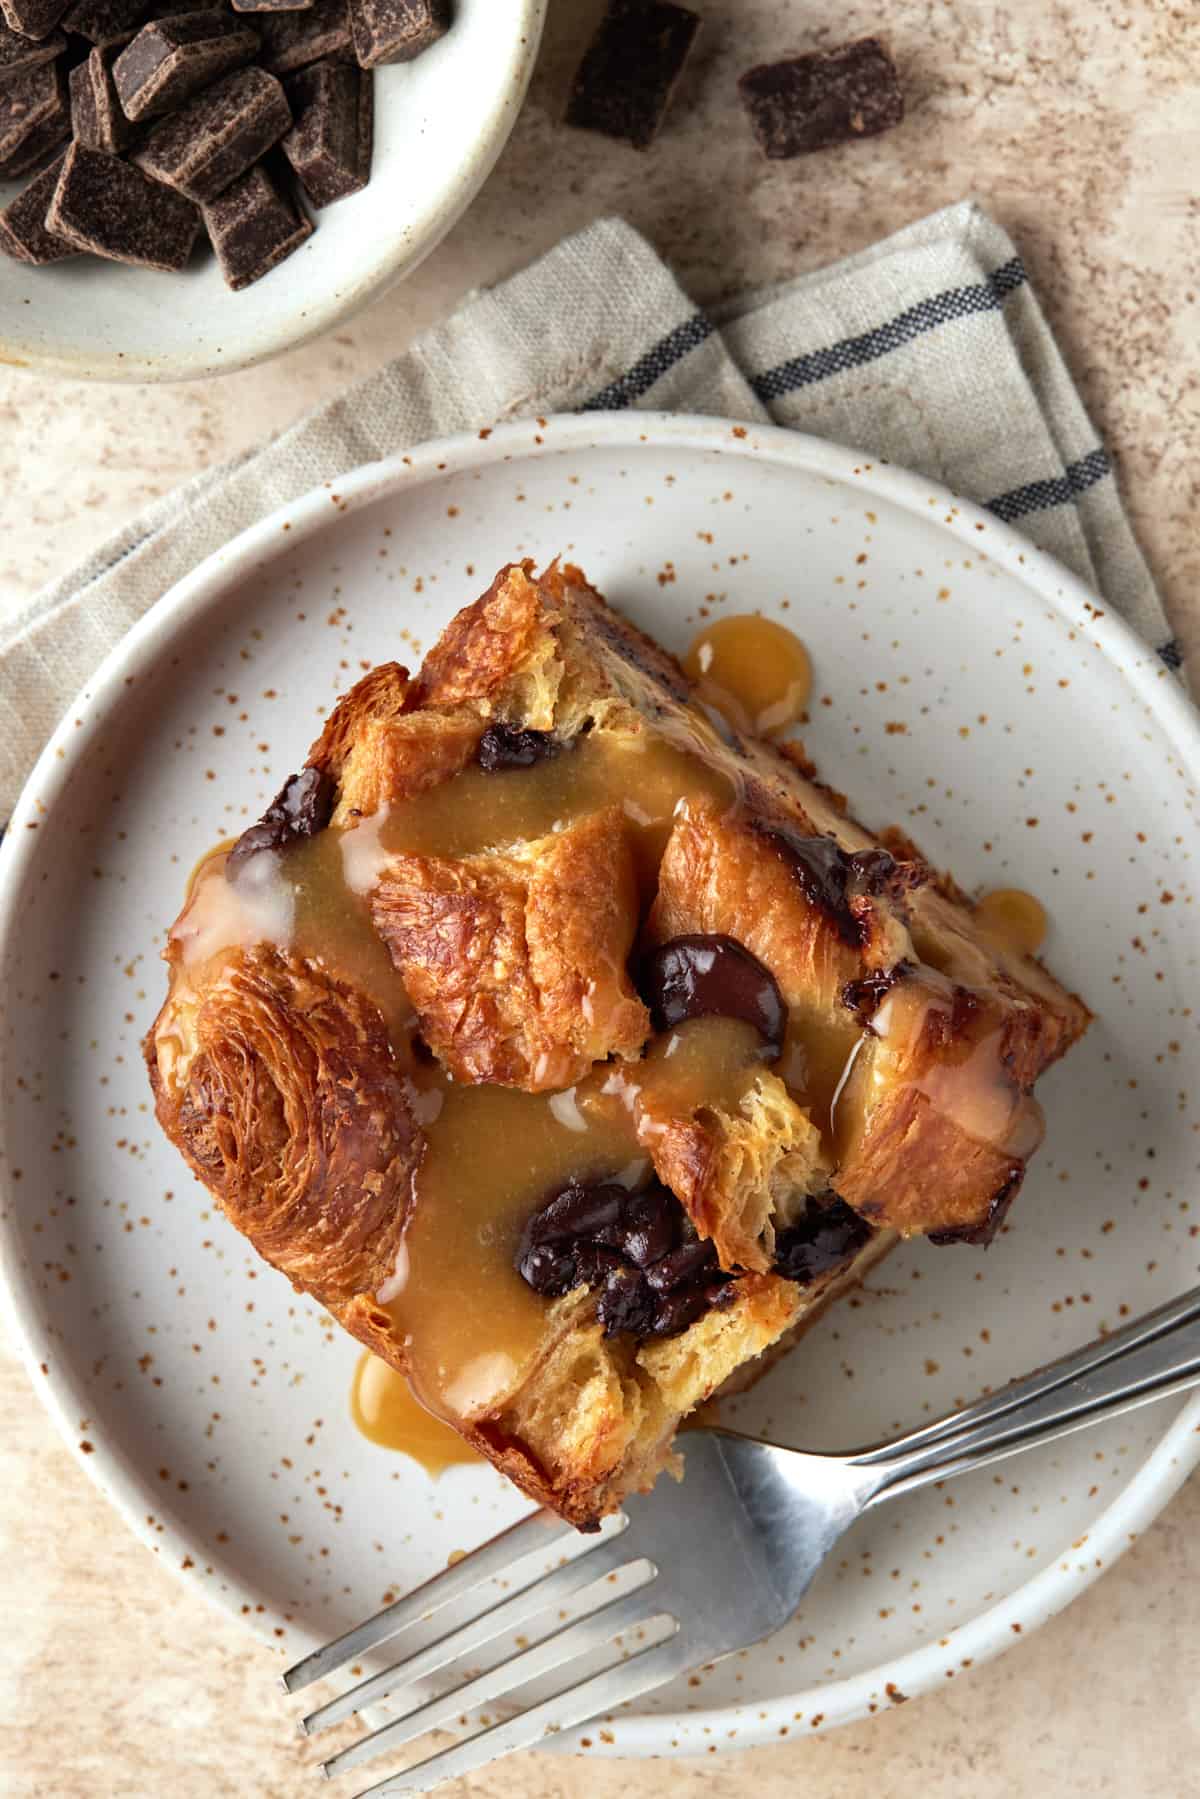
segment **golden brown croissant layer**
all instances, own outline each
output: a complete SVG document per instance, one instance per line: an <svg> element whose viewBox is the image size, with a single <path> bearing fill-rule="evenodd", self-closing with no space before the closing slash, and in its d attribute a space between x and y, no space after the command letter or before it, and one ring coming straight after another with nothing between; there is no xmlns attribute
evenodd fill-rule
<svg viewBox="0 0 1200 1799"><path fill-rule="evenodd" d="M421 1144L379 1012L361 993L332 979L319 968L264 947L236 953L213 978L189 1016L193 1040L186 1046L187 1070L164 1078L164 1039L147 1038L147 1058L159 1120L230 1219L265 1259L328 1305L380 1287L394 1266Z"/></svg>
<svg viewBox="0 0 1200 1799"><path fill-rule="evenodd" d="M606 605L575 568L510 564L446 629L413 682L397 663L374 669L335 707L303 770L227 860L206 865L168 946L171 991L145 1047L160 1121L234 1223L267 1259L322 1302L533 1497L586 1526L665 1465L678 1421L727 1381L738 1383L903 1234L987 1240L1016 1189L1042 1129L1032 1083L1086 1028L1088 1012L1038 964L981 933L961 895L898 840L887 847L853 820L803 757L739 735L695 707L679 664ZM645 970L679 941L732 944L787 1020L781 1041L765 1041L749 1000L670 1022ZM589 1224L555 1236L555 1194ZM656 1223L632 1228L642 1195Z"/></svg>

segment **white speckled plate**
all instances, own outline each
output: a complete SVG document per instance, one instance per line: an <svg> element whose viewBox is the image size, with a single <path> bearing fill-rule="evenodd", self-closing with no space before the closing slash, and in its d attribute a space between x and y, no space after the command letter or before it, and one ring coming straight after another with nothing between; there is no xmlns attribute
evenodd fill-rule
<svg viewBox="0 0 1200 1799"><path fill-rule="evenodd" d="M83 257L36 269L3 259L0 281L0 362L78 378L144 382L193 379L224 373L272 356L328 330L414 269L454 225L490 172L511 132L536 59L548 0L454 0L455 23L442 39L414 62L375 71L375 145L371 179L364 191L312 214L317 229L298 251L263 279L236 294L227 287L213 256L196 253L184 273L171 275ZM9 203L26 183L0 183L0 209Z"/></svg>
<svg viewBox="0 0 1200 1799"><path fill-rule="evenodd" d="M750 1395L725 1410L728 1422L811 1447L848 1447L925 1419L1194 1284L1200 1276L1195 912L1192 873L1199 738L1194 713L1155 658L1066 574L992 519L911 477L789 432L626 413L511 426L360 471L250 530L161 601L82 693L37 766L0 857L0 978L5 992L2 1265L35 1386L93 1476L155 1552L295 1657L519 1515L525 1503L489 1468L454 1468L438 1480L355 1435L346 1408L356 1349L227 1227L152 1124L138 1044L164 989L155 954L197 855L255 815L300 760L332 698L373 660L416 654L508 557L570 552L610 597L676 650L705 614L762 608L804 636L816 667L810 750L869 823L899 823L969 888L1020 884L1041 896L1053 920L1047 958L1099 1015L1085 1042L1044 1084L1050 1136L1004 1232L989 1252L918 1244L899 1251ZM850 1720L956 1676L1069 1602L1159 1510L1200 1455L1200 1401L1163 1403L949 1487L925 1490L863 1519L788 1630L584 1736L594 1754L730 1748Z"/></svg>

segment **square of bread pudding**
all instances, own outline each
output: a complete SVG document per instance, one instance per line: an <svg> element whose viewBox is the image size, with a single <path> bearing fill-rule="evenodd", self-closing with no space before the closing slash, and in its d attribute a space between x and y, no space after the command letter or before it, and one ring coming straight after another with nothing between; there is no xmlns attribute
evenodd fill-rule
<svg viewBox="0 0 1200 1799"><path fill-rule="evenodd" d="M415 677L395 663L375 668L338 703L307 759L257 825L200 865L166 951L171 982L145 1048L160 1123L233 1223L267 1259L410 1382L417 1397L537 1500L586 1528L668 1465L680 1421L723 1386L745 1385L796 1332L902 1237L985 1244L998 1227L1043 1133L1033 1083L1086 1029L1088 1010L905 845L865 831L792 745L781 750L702 705L679 664L606 604L573 566L506 566L485 594L453 619Z"/></svg>

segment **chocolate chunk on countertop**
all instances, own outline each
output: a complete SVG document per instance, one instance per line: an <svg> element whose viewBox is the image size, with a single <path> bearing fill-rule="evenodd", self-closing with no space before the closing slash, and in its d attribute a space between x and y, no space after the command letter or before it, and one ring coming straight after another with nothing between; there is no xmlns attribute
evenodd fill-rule
<svg viewBox="0 0 1200 1799"><path fill-rule="evenodd" d="M130 160L147 174L201 204L214 199L267 152L290 129L293 117L278 79L255 65L230 72L155 127Z"/></svg>
<svg viewBox="0 0 1200 1799"><path fill-rule="evenodd" d="M149 10L147 0L77 0L64 15L61 24L64 30L84 37L97 47L123 46L134 33Z"/></svg>
<svg viewBox="0 0 1200 1799"><path fill-rule="evenodd" d="M117 92L127 117L136 121L158 117L173 110L228 71L252 60L259 50L258 33L228 13L212 10L181 14L145 25L117 58L113 72Z"/></svg>
<svg viewBox="0 0 1200 1799"><path fill-rule="evenodd" d="M313 207L324 207L363 189L369 180L373 145L373 74L354 65L324 62L299 72L287 83L287 94L296 122L280 145Z"/></svg>
<svg viewBox="0 0 1200 1799"><path fill-rule="evenodd" d="M413 60L437 42L450 28L452 17L451 0L349 0L350 20L355 54L360 66L367 68Z"/></svg>
<svg viewBox="0 0 1200 1799"><path fill-rule="evenodd" d="M110 260L171 272L182 269L188 261L200 224L199 212L188 200L114 156L73 143L65 159L47 214L47 228L82 249Z"/></svg>
<svg viewBox="0 0 1200 1799"><path fill-rule="evenodd" d="M236 180L222 195L203 208L203 218L227 284L236 292L261 278L294 252L312 234L312 224L279 188L261 163Z"/></svg>
<svg viewBox="0 0 1200 1799"><path fill-rule="evenodd" d="M44 40L54 31L66 9L67 0L0 0L0 10L7 25L11 30L36 41Z"/></svg>
<svg viewBox="0 0 1200 1799"><path fill-rule="evenodd" d="M112 76L112 65L119 51L117 46L95 47L70 74L71 122L75 140L89 147L117 154L133 139L136 129L126 118L118 100Z"/></svg>
<svg viewBox="0 0 1200 1799"><path fill-rule="evenodd" d="M0 252L19 262L35 266L45 266L79 254L76 247L48 230L45 223L46 212L58 180L63 158L59 159L36 177L0 215Z"/></svg>
<svg viewBox="0 0 1200 1799"><path fill-rule="evenodd" d="M38 43L10 29L5 22L0 21L0 93L39 67L53 61L67 50L67 39L58 31Z"/></svg>
<svg viewBox="0 0 1200 1799"><path fill-rule="evenodd" d="M48 63L34 69L21 79L0 88L0 171L17 175L69 136L70 116L65 76L60 66Z"/></svg>
<svg viewBox="0 0 1200 1799"><path fill-rule="evenodd" d="M658 0L610 0L609 8L576 73L566 112L566 124L628 141L637 149L646 149L657 135L702 23L700 17L688 8Z"/></svg>
<svg viewBox="0 0 1200 1799"><path fill-rule="evenodd" d="M262 45L259 60L262 66L271 72L280 75L291 73L327 57L335 56L351 48L351 33L346 0L316 0L311 7L302 11L261 14L255 19Z"/></svg>
<svg viewBox="0 0 1200 1799"><path fill-rule="evenodd" d="M751 68L739 78L739 91L760 146L769 159L787 159L881 133L900 123L904 115L904 100L895 65L884 44L870 36L839 47Z"/></svg>

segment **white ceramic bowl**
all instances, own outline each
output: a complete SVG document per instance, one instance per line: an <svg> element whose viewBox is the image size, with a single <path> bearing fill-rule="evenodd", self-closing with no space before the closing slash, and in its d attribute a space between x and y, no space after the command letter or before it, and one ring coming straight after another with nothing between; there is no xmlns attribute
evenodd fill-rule
<svg viewBox="0 0 1200 1799"><path fill-rule="evenodd" d="M212 255L196 256L183 274L167 275L82 257L37 270L0 257L0 362L77 378L143 382L193 379L223 373L266 359L326 331L416 267L454 225L490 173L510 133L529 82L548 0L455 0L455 23L445 37L414 62L375 71L375 158L370 182L362 192L312 215L317 229L297 252L263 279L237 294L227 288ZM0 208L24 185L0 183Z"/></svg>
<svg viewBox="0 0 1200 1799"><path fill-rule="evenodd" d="M512 425L361 470L271 516L204 563L130 633L65 717L30 781L0 855L0 991L4 992L0 1265L32 1380L84 1465L154 1551L293 1659L520 1515L526 1504L490 1467L456 1467L438 1480L356 1435L346 1410L356 1348L228 1227L153 1124L138 1044L165 988L156 953L196 856L252 818L301 759L325 709L367 661L414 657L510 556L572 554L613 601L676 650L688 643L699 610L765 610L807 639L817 675L809 749L870 823L898 822L969 887L1025 885L1049 907L1048 961L1097 1011L1087 1038L1042 1085L1050 1132L1005 1230L989 1250L901 1248L723 1419L811 1448L854 1446L930 1417L1197 1283L1194 1104L1200 1093L1200 1019L1184 1014L1195 983L1196 716L1160 663L1070 575L995 520L923 481L790 432L628 412ZM1165 1401L939 1490L929 1488L866 1516L816 1583L794 1624L764 1645L664 1690L589 1739L594 1754L728 1749L840 1723L924 1690L1019 1639L1089 1584L1152 1518L1200 1457L1200 1399Z"/></svg>

